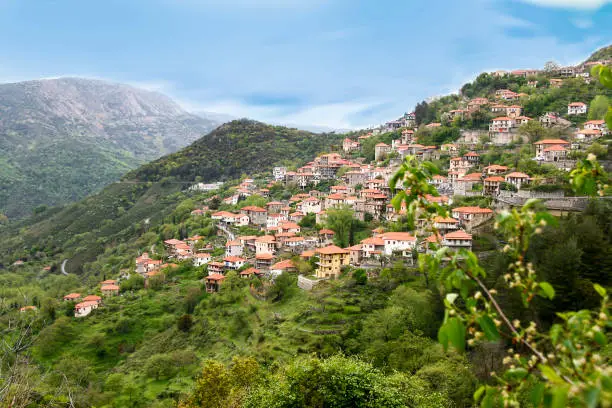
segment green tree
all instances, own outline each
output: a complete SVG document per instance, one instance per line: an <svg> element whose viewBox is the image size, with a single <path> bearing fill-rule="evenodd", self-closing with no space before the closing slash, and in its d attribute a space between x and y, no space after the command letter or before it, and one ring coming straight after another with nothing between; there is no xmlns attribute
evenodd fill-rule
<svg viewBox="0 0 612 408"><path fill-rule="evenodd" d="M164 378L169 378L175 375L176 371L174 360L172 356L167 354L153 354L147 361L144 368L146 375L157 380Z"/></svg>
<svg viewBox="0 0 612 408"><path fill-rule="evenodd" d="M191 328L193 325L193 319L191 315L189 314L185 314L180 317L177 322L177 328L182 331L185 332L189 332Z"/></svg>
<svg viewBox="0 0 612 408"><path fill-rule="evenodd" d="M350 245L351 233L354 217L353 218L354 212L349 206L340 206L326 210L326 221L327 227L335 232L334 241L337 245L344 248Z"/></svg>
<svg viewBox="0 0 612 408"><path fill-rule="evenodd" d="M588 118L591 120L595 120L604 119L608 111L609 107L609 99L604 95L597 95L591 102L589 106Z"/></svg>
<svg viewBox="0 0 612 408"><path fill-rule="evenodd" d="M204 364L203 368L195 384L193 392L189 398L179 404L179 408L222 408L227 406L226 402L231 393L232 387L230 372L222 363L212 360L207 360Z"/></svg>

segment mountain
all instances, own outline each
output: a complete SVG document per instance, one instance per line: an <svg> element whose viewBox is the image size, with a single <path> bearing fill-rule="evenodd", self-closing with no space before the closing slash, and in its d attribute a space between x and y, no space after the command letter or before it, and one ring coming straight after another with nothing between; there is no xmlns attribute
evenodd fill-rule
<svg viewBox="0 0 612 408"><path fill-rule="evenodd" d="M11 225L3 230L0 223L0 265L10 263L15 256L35 259L41 257L50 259L60 255L70 258L67 270L78 273L84 272L87 263L95 260L98 255L119 242L127 243L136 238L142 231L142 222L148 218L151 226L163 220L186 197L180 193L196 181L223 180L237 179L244 174L270 173L274 165L289 164L300 165L341 141L341 136L334 134L318 134L246 120L237 120L221 126L184 149L146 164L124 176L121 181L109 185L101 191L78 202L61 208L52 208Z"/></svg>
<svg viewBox="0 0 612 408"><path fill-rule="evenodd" d="M59 78L61 79L38 80L0 85L0 211L12 218L29 214L34 207L42 204L52 206L78 200L119 178L124 173L144 163L185 146L216 127L219 122L188 113L167 96L121 84L82 78Z"/></svg>
<svg viewBox="0 0 612 408"><path fill-rule="evenodd" d="M584 62L592 62L612 59L612 45L608 45L599 49L589 56L589 58Z"/></svg>

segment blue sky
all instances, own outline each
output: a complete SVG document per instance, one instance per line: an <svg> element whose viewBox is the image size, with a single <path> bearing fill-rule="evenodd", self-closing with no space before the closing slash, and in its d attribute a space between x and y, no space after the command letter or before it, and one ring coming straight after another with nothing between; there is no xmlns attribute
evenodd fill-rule
<svg viewBox="0 0 612 408"><path fill-rule="evenodd" d="M127 83L168 94L189 110L214 112L303 127L360 128L390 120L411 109L422 99L455 91L465 82L485 70L541 67L548 59L571 65L586 58L595 48L612 43L612 0L193 0L0 0L0 82L62 76L94 77Z"/></svg>

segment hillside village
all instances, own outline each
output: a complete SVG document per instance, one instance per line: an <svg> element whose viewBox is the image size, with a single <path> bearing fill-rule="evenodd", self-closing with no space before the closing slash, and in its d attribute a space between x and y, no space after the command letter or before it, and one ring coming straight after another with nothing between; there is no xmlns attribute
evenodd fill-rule
<svg viewBox="0 0 612 408"><path fill-rule="evenodd" d="M576 67L563 67L551 72L533 70L497 71L483 76L514 88L490 89L489 95L450 97L428 122L415 111L374 129L349 135L333 151L319 155L304 165L293 169L277 165L270 173L248 175L234 185L226 185L221 194L222 183L192 185L191 191L208 193L208 197L191 212L191 217L211 219L217 233L212 237L193 235L163 240L163 251L156 253L143 248L134 258L133 267L102 283L96 293L105 297L121 295L121 282L135 273L143 277L146 288L151 281L164 282L166 271L186 263L204 271L201 282L208 293L221 291L228 271L236 271L242 279L264 278L270 285L282 273L299 273L298 286L308 291L323 280L340 278L351 268L364 268L370 276L376 276L381 267L399 260L408 265L414 265L417 255L440 244L453 249L491 250L496 244L482 239L475 245L481 231L487 232L495 212L523 204L529 198L542 199L549 209L560 213L581 210L586 202L579 197L566 197L568 174L578 159L590 153L605 157L604 142L611 134L603 119L589 119L589 101L586 97L568 101L563 112L545 111L534 117L526 116L525 111L536 92L550 93L568 87L594 86L589 75L590 66L600 63L611 64L610 60L585 63ZM439 194L426 199L449 208L451 217L435 219L438 234L434 235L416 225L409 229L403 221L405 207L396 210L391 202L395 192L390 190L389 181L407 155L422 161L434 161L443 171L431 180ZM82 318L101 305L101 296L70 293L62 299L75 302L74 315ZM336 218L345 214L360 223L358 234L346 231L328 220L330 214ZM487 126L465 127L474 118L488 118ZM440 144L428 144L441 138L446 137Z"/></svg>
<svg viewBox="0 0 612 408"><path fill-rule="evenodd" d="M601 170L602 184L578 191L574 169L584 170L587 162L610 170L612 133L605 119L612 93L589 75L590 65L612 62L598 58L571 68L547 64L545 69L485 72L455 94L422 101L402 117L373 128L344 133L313 133L242 119L227 123L181 151L149 163L89 198L65 207L44 209L25 220L0 223L0 327L18 347L8 365L27 374L15 393L44 404L39 395L56 394L61 406L139 407L206 407L207 391L224 395L216 406L260 407L318 392L326 384L319 378L343 378L328 395L336 395L361 372L358 393L381 389L395 393L389 405L370 403L358 406L470 407L479 387L516 362L531 368L534 361L516 357L515 337L499 338L516 330L528 338L538 325L543 331L559 322L559 310L596 309L612 280L612 210L609 176ZM460 296L483 312L491 306L483 294L507 312L509 331L504 331L499 314L465 327L463 347L447 347L444 337L454 312L468 309L452 303ZM523 257L530 295L508 288L525 288L513 272L517 257ZM463 290L453 280L466 271L480 274L479 285ZM523 253L509 254L516 246L517 229L532 228ZM592 316L603 328L609 315L595 311ZM537 312L525 309L536 289ZM594 330L584 345L600 341ZM380 385L367 381L373 374ZM355 406L349 401L336 406Z"/></svg>

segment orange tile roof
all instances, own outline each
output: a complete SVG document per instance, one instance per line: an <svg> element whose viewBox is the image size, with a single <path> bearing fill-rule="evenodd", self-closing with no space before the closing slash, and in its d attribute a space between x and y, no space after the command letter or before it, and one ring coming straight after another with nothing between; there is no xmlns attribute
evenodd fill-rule
<svg viewBox="0 0 612 408"><path fill-rule="evenodd" d="M384 240L410 241L416 241L416 237L412 236L409 232L388 232L380 235L380 237Z"/></svg>
<svg viewBox="0 0 612 408"><path fill-rule="evenodd" d="M112 284L108 284L110 285L105 285L101 287L101 291L117 291L121 288L119 286Z"/></svg>
<svg viewBox="0 0 612 408"><path fill-rule="evenodd" d="M457 230L459 231L454 231L449 233L444 236L444 239L455 239L470 240L472 239L472 235L465 232L461 230Z"/></svg>
<svg viewBox="0 0 612 408"><path fill-rule="evenodd" d="M488 208L484 208L473 206L466 206L464 207L458 207L453 209L452 211L455 212L470 214L479 214L490 213L494 212L492 210Z"/></svg>
<svg viewBox="0 0 612 408"><path fill-rule="evenodd" d="M256 257L257 260L270 260L274 258L274 255L269 253L259 253L261 254L257 254Z"/></svg>
<svg viewBox="0 0 612 408"><path fill-rule="evenodd" d="M246 259L236 256L229 256L222 259L226 262L230 262L233 263L238 262L242 262L246 261Z"/></svg>
<svg viewBox="0 0 612 408"><path fill-rule="evenodd" d="M316 252L322 254L328 255L337 254L348 254L348 251L337 246L333 245L329 245L329 246L322 248L317 249Z"/></svg>
<svg viewBox="0 0 612 408"><path fill-rule="evenodd" d="M504 180L504 178L500 176L491 176L493 177L488 177L483 180L486 182L503 182Z"/></svg>
<svg viewBox="0 0 612 408"><path fill-rule="evenodd" d="M530 176L524 173L520 172L512 172L508 174L507 173L506 178L529 178Z"/></svg>
<svg viewBox="0 0 612 408"><path fill-rule="evenodd" d="M566 141L561 139L546 139L533 143L536 145L552 144L553 145L563 145L568 144L570 143Z"/></svg>
<svg viewBox="0 0 612 408"><path fill-rule="evenodd" d="M215 273L215 274L210 275L206 276L206 280L219 281L224 280L226 277L223 275Z"/></svg>
<svg viewBox="0 0 612 408"><path fill-rule="evenodd" d="M272 270L283 270L295 268L295 266L292 261L293 260L288 259L288 260L281 261L276 263L269 268Z"/></svg>
<svg viewBox="0 0 612 408"><path fill-rule="evenodd" d="M89 295L84 298L83 299L84 302L91 301L98 301L102 299L100 296L94 295Z"/></svg>
<svg viewBox="0 0 612 408"><path fill-rule="evenodd" d="M82 296L78 293L71 293L69 294L64 296L63 299L74 299L79 298Z"/></svg>

